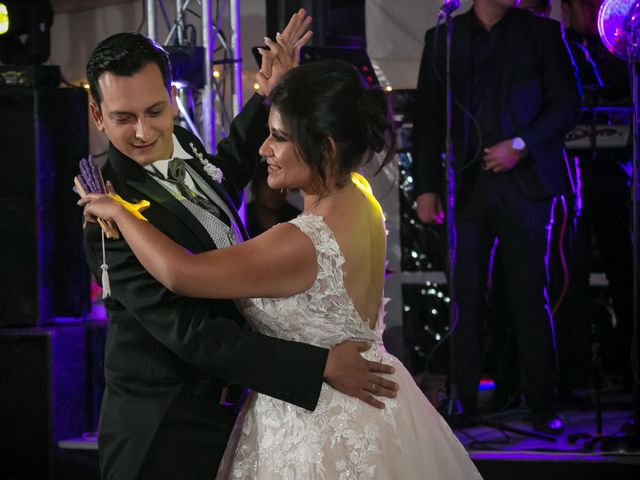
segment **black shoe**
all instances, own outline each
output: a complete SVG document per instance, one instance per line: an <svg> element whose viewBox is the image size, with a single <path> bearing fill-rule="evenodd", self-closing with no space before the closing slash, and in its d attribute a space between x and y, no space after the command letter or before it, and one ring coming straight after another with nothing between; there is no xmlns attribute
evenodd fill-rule
<svg viewBox="0 0 640 480"><path fill-rule="evenodd" d="M548 413L544 414L536 413L532 413L532 421L533 429L539 432L554 435L558 435L562 433L564 429L564 422L560 419L556 413Z"/></svg>

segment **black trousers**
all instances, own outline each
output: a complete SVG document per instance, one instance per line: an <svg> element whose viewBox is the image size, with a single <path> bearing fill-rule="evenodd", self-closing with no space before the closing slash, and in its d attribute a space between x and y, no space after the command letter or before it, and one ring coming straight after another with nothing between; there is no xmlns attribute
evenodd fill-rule
<svg viewBox="0 0 640 480"><path fill-rule="evenodd" d="M453 345L455 357L453 377L464 410L471 415L475 412L478 382L481 376L486 315L487 277L492 247L497 238L505 278L506 290L518 351L521 388L532 411L536 413L550 413L555 407L554 388L557 364L553 323L550 314L546 289L548 280L547 261L552 199L535 200L524 196L514 182L512 175L481 172L476 180L466 203L456 213L456 249L455 290L458 306L458 323L453 335Z"/></svg>
<svg viewBox="0 0 640 480"><path fill-rule="evenodd" d="M560 356L561 380L567 387L580 386L590 380L590 365L591 347L591 326L588 308L590 302L589 275L592 270L600 268L592 263L592 238L596 241L601 263L600 267L606 275L616 319L615 343L603 351L604 364L624 373L626 384L631 385L630 353L632 332L632 282L633 278L632 257L630 194L630 176L631 166L628 160L630 152L624 149L611 150L599 150L596 156L592 156L590 151L579 156L580 193L582 202L580 210L573 216L573 240L569 248L570 280L567 296L557 313L558 336Z"/></svg>
<svg viewBox="0 0 640 480"><path fill-rule="evenodd" d="M189 388L185 388L175 399L165 417L161 423L138 476L139 480L173 480L178 479L201 480L212 480L215 476L227 444L236 416L236 409L232 407L223 407L218 404L218 400L207 395L197 395Z"/></svg>

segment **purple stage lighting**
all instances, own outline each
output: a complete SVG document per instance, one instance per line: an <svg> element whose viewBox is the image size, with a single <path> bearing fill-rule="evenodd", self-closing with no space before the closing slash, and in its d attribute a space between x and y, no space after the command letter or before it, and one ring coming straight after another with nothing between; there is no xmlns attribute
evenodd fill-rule
<svg viewBox="0 0 640 480"><path fill-rule="evenodd" d="M611 53L623 59L628 59L628 39L635 35L637 36L640 28L640 0L605 0L600 9L598 16L598 30L601 38L604 44Z"/></svg>

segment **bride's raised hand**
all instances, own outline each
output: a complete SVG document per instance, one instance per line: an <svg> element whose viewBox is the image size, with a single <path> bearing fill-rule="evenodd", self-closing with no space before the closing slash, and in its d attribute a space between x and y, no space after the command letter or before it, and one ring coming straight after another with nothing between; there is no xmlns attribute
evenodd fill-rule
<svg viewBox="0 0 640 480"><path fill-rule="evenodd" d="M282 62L286 62L288 66L293 67L299 65L300 53L301 48L309 41L314 32L308 30L313 18L307 15L305 9L300 9L297 13L293 15L290 21L281 33L276 33L276 41L283 51L283 56L277 59Z"/></svg>
<svg viewBox="0 0 640 480"><path fill-rule="evenodd" d="M312 19L306 13L303 8L293 15L283 32L276 35L276 42L266 37L265 42L269 49L257 48L262 57L261 67L256 77L261 92L265 95L269 95L270 91L280 80L286 71L299 65L300 49L308 42L312 35L312 31L307 31Z"/></svg>

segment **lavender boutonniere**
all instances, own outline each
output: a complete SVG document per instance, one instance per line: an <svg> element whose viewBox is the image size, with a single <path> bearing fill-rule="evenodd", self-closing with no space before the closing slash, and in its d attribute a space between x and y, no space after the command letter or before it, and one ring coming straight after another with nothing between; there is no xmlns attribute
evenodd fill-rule
<svg viewBox="0 0 640 480"><path fill-rule="evenodd" d="M194 144L190 141L189 145L193 152L195 157L199 160L203 167L206 173L216 182L220 184L224 181L224 176L222 170L209 162L205 156L200 152L197 149Z"/></svg>

